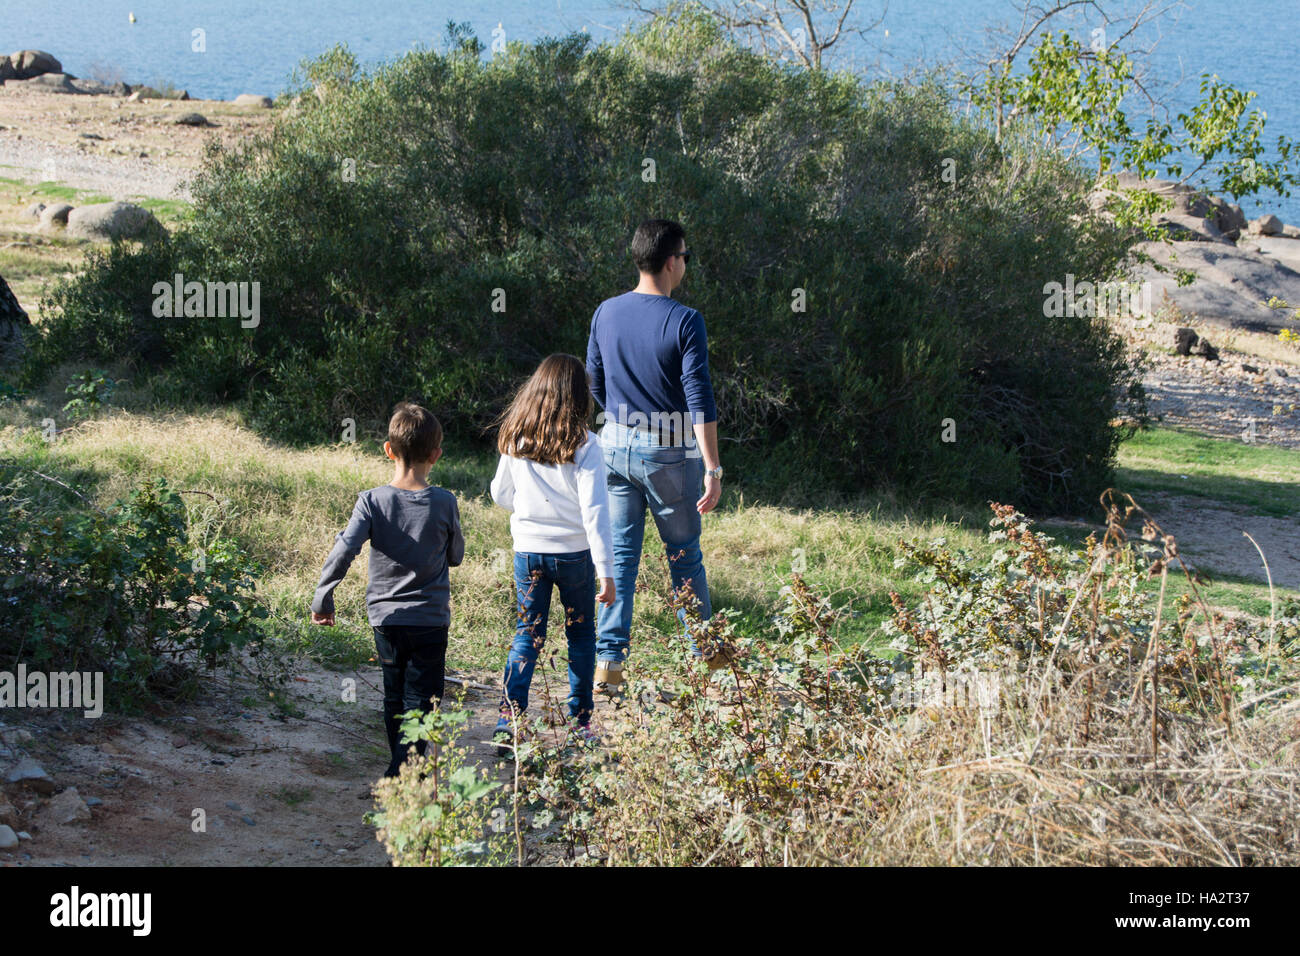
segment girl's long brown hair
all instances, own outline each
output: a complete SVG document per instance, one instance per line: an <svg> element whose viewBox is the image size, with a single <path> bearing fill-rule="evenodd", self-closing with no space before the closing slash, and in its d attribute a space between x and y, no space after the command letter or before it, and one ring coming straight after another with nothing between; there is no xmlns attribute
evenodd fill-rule
<svg viewBox="0 0 1300 956"><path fill-rule="evenodd" d="M577 450L588 438L588 423L595 405L584 364L574 355L558 353L547 357L528 380L515 394L509 406L501 417L497 444L500 453L545 464L574 462Z"/></svg>

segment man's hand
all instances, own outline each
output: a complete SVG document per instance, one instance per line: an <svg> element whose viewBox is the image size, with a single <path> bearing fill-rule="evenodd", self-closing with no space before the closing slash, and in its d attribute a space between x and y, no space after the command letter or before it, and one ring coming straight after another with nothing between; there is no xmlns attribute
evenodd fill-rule
<svg viewBox="0 0 1300 956"><path fill-rule="evenodd" d="M327 614L319 614L313 611L311 615L312 624L321 626L330 627L335 626L335 614L331 612Z"/></svg>
<svg viewBox="0 0 1300 956"><path fill-rule="evenodd" d="M717 506L722 490L721 479L706 475L704 486L704 494L696 503L697 510L701 515L709 513Z"/></svg>
<svg viewBox="0 0 1300 956"><path fill-rule="evenodd" d="M597 596L597 601L607 607L613 605L615 598L615 587L613 578L600 578L600 589Z"/></svg>

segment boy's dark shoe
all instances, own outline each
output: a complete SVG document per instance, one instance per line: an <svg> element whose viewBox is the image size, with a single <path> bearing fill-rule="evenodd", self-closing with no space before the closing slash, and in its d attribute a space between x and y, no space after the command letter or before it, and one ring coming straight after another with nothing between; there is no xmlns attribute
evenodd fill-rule
<svg viewBox="0 0 1300 956"><path fill-rule="evenodd" d="M494 731L492 739L496 746L496 755L500 758L505 758L511 756L514 750L514 735L509 719L503 716L498 721Z"/></svg>

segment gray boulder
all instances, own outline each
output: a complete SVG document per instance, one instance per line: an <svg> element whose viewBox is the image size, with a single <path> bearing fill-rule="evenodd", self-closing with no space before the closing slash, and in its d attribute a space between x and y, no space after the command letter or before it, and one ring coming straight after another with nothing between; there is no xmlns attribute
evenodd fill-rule
<svg viewBox="0 0 1300 956"><path fill-rule="evenodd" d="M1266 214L1248 222L1248 231L1253 235L1271 236L1281 234L1283 230L1283 225L1279 218L1272 214Z"/></svg>
<svg viewBox="0 0 1300 956"><path fill-rule="evenodd" d="M0 825L0 849L9 849L18 845L20 841L17 835L13 829L6 825Z"/></svg>
<svg viewBox="0 0 1300 956"><path fill-rule="evenodd" d="M11 54L9 58L14 75L13 79L26 80L44 74L61 74L63 70L61 63L52 55L46 52L38 50L23 50Z"/></svg>
<svg viewBox="0 0 1300 956"><path fill-rule="evenodd" d="M1273 260L1300 274L1300 241L1282 236L1261 236L1251 238L1239 244L1239 248L1245 251L1253 252Z"/></svg>
<svg viewBox="0 0 1300 956"><path fill-rule="evenodd" d="M1150 264L1136 268L1134 277L1138 282L1150 282L1152 308L1158 310L1168 302L1182 314L1224 328L1243 328L1274 333L1284 326L1284 313L1264 305L1272 296L1291 302L1300 302L1300 272L1277 259L1260 253L1249 247L1197 241L1178 241L1169 243L1145 242L1135 246L1170 271L1161 274ZM1178 286L1176 272L1180 268L1195 273L1196 281L1186 286Z"/></svg>
<svg viewBox="0 0 1300 956"><path fill-rule="evenodd" d="M46 73L21 81L11 81L9 85L17 85L21 87L55 93L76 94L82 94L87 92L73 82L74 77L61 73Z"/></svg>
<svg viewBox="0 0 1300 956"><path fill-rule="evenodd" d="M131 239L144 237L151 232L163 229L149 210L134 204L121 202L113 202L79 207L69 213L67 221L67 232L69 236L93 239Z"/></svg>
<svg viewBox="0 0 1300 956"><path fill-rule="evenodd" d="M1152 219L1156 224L1166 226L1172 239L1183 241L1199 241L1231 244L1231 240L1225 236L1213 218L1195 216L1174 212L1168 212L1155 215Z"/></svg>
<svg viewBox="0 0 1300 956"><path fill-rule="evenodd" d="M1218 197L1211 197L1210 201L1213 207L1211 214L1220 230L1226 238L1236 241L1247 225L1247 220L1240 206L1226 201Z"/></svg>
<svg viewBox="0 0 1300 956"><path fill-rule="evenodd" d="M1210 213L1212 206L1210 198L1200 193L1191 186L1168 180L1156 179L1143 180L1131 172L1122 171L1116 174L1117 188L1121 190L1142 189L1156 194L1171 201L1173 205L1169 212L1188 216L1203 217Z"/></svg>
<svg viewBox="0 0 1300 956"><path fill-rule="evenodd" d="M1196 332L1192 329L1184 327L1179 327L1174 329L1173 338L1174 336L1173 346L1177 354L1185 356L1191 354L1192 347L1198 342L1199 338Z"/></svg>
<svg viewBox="0 0 1300 956"><path fill-rule="evenodd" d="M53 203L45 207L40 214L40 228L49 229L56 226L66 227L69 213L73 211L74 207L66 203Z"/></svg>
<svg viewBox="0 0 1300 956"><path fill-rule="evenodd" d="M48 794L53 793L55 786L53 781L39 764L30 757L24 757L8 774L5 780L9 783L20 783L39 793Z"/></svg>
<svg viewBox="0 0 1300 956"><path fill-rule="evenodd" d="M264 108L271 108L274 104L270 97L252 94L241 94L233 100L234 105L241 106L254 106Z"/></svg>

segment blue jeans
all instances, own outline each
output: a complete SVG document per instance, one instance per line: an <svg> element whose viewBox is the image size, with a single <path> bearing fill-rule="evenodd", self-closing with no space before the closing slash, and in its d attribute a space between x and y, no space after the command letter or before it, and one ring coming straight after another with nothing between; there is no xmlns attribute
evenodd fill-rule
<svg viewBox="0 0 1300 956"><path fill-rule="evenodd" d="M595 661L595 570L590 551L550 554L515 552L514 571L518 608L516 631L505 669L503 711L508 712L511 704L521 714L527 707L532 675L546 636L553 586L557 586L565 612L565 630L568 643L569 698L568 703L569 715L584 724L589 722L594 707L593 692Z"/></svg>
<svg viewBox="0 0 1300 956"><path fill-rule="evenodd" d="M646 509L650 510L668 557L671 582L675 591L689 581L699 602L700 616L706 620L712 616L710 597L700 548L701 518L695 504L702 491L705 467L698 449L661 444L647 433L608 422L601 430L614 548L616 598L612 605L598 608L596 653L600 661L625 661L629 652L634 593L642 553ZM685 614L677 612L685 634Z"/></svg>

